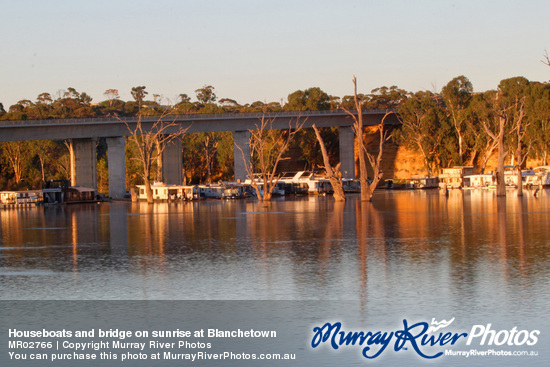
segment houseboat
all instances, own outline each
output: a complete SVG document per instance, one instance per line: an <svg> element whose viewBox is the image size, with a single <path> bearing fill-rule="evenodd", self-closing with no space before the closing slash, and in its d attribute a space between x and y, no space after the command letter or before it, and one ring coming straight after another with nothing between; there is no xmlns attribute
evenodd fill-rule
<svg viewBox="0 0 550 367"><path fill-rule="evenodd" d="M42 190L24 190L22 191L4 191L0 192L0 204L7 205L19 206L23 206L36 205L42 201Z"/></svg>
<svg viewBox="0 0 550 367"><path fill-rule="evenodd" d="M506 187L516 188L519 186L518 177L518 172L515 166L505 166L504 177ZM522 180L521 184L523 185L527 182L527 178L536 176L534 171L529 169L521 170L521 180Z"/></svg>
<svg viewBox="0 0 550 367"><path fill-rule="evenodd" d="M260 176L259 174L254 174L254 177L252 181L249 177L244 181L244 185L251 187L250 192L253 196L257 194L254 188L253 189L253 185L257 185L262 195L263 195L263 180ZM278 181L272 191L272 196L284 196L286 193L284 187L285 187L285 183L284 182L280 182Z"/></svg>
<svg viewBox="0 0 550 367"><path fill-rule="evenodd" d="M439 178L437 177L421 177L419 178L412 178L408 181L410 181L410 186L415 189L427 189L438 188L439 186Z"/></svg>
<svg viewBox="0 0 550 367"><path fill-rule="evenodd" d="M329 194L333 192L333 189L329 179L318 176L315 172L311 171L300 171L291 176L293 177L284 182L291 182L296 185L304 189L307 187L307 194Z"/></svg>
<svg viewBox="0 0 550 367"><path fill-rule="evenodd" d="M306 195L310 193L310 183L312 187L314 184L308 180L310 180L313 177L305 171L301 171L296 173L287 173L283 174L278 183L279 189L284 190L285 195Z"/></svg>
<svg viewBox="0 0 550 367"><path fill-rule="evenodd" d="M539 186L550 186L550 166L541 166L533 168L534 175L527 176L523 184L528 187Z"/></svg>
<svg viewBox="0 0 550 367"><path fill-rule="evenodd" d="M489 173L487 174L476 174L472 175L464 176L463 181L464 179L464 187L462 187L466 189L487 188L496 185L496 179L494 173Z"/></svg>
<svg viewBox="0 0 550 367"><path fill-rule="evenodd" d="M84 203L96 202L102 200L95 189L76 186L69 186L69 180L52 180L46 182L42 191L43 199L43 204L49 205L54 204L61 204Z"/></svg>
<svg viewBox="0 0 550 367"><path fill-rule="evenodd" d="M465 176L470 176L475 174L475 170L473 166L455 166L451 168L443 168L442 172L439 176L439 187L442 188L456 189L461 188L465 186L464 179Z"/></svg>
<svg viewBox="0 0 550 367"><path fill-rule="evenodd" d="M186 200L195 200L200 198L201 194L198 186L182 185L168 185L163 183L155 182L151 186L153 196L153 200L163 200L167 201ZM138 200L147 200L145 185L136 185L138 189L137 196Z"/></svg>
<svg viewBox="0 0 550 367"><path fill-rule="evenodd" d="M198 187L199 193L201 198L212 199L235 199L244 198L248 195L248 191L246 185L235 183L220 183L222 184L204 185L199 185Z"/></svg>
<svg viewBox="0 0 550 367"><path fill-rule="evenodd" d="M439 188L439 177L414 177L416 178L400 179L389 179L385 181L385 188L388 189L424 189Z"/></svg>

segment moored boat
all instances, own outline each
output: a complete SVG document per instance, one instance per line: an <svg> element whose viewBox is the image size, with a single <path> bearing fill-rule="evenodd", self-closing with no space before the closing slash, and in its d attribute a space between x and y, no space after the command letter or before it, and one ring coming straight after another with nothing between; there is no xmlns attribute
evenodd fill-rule
<svg viewBox="0 0 550 367"><path fill-rule="evenodd" d="M102 199L95 189L77 186L70 186L68 180L52 180L46 182L42 191L43 199L42 203L46 205L59 204L88 203L101 201Z"/></svg>

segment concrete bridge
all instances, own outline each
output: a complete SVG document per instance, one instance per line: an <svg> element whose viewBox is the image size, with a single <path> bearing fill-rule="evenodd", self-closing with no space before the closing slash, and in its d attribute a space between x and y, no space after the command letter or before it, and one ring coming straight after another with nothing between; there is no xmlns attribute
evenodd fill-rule
<svg viewBox="0 0 550 367"><path fill-rule="evenodd" d="M108 153L109 192L112 198L122 198L126 191L125 172L125 138L131 135L130 130L134 130L139 118L106 117L102 118L32 120L0 121L0 142L34 140L69 140L71 157L71 185L97 188L96 165L96 143L98 138L106 138ZM250 130L256 130L263 113L245 113L243 114L198 114L174 116L165 116L164 121L177 124L165 133L175 132L183 128L188 133L232 131L234 140L234 163L235 179L244 180L247 176L243 158L250 159ZM342 174L347 178L354 178L354 134L352 129L353 119L344 111L308 111L304 112L284 112L268 113L264 116L272 121L272 129L287 129L298 121L305 128L310 128L314 124L319 127L338 127L340 144L340 156ZM169 184L183 184L183 167L181 145L181 140L175 140L165 148L162 156L163 180ZM363 115L364 126L375 125L380 123L386 112L385 110L364 110ZM143 116L141 120L142 129L147 133L158 120L159 116ZM385 124L399 124L397 116L393 114L386 118Z"/></svg>

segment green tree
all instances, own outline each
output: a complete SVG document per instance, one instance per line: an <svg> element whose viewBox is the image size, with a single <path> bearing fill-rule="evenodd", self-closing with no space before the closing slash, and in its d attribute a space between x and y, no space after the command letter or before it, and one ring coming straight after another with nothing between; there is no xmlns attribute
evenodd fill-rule
<svg viewBox="0 0 550 367"><path fill-rule="evenodd" d="M372 109L391 110L396 109L408 98L410 94L406 91L395 86L388 87L382 86L383 87L376 88L371 91L371 93L363 97L363 101L362 105L364 109Z"/></svg>
<svg viewBox="0 0 550 367"><path fill-rule="evenodd" d="M530 93L527 97L526 105L527 111L527 117L530 121L531 128L527 130L527 140L533 143L533 153L542 165L547 165L549 161L548 156L548 150L550 146L550 85L543 83L539 83L531 82L531 86Z"/></svg>
<svg viewBox="0 0 550 367"><path fill-rule="evenodd" d="M2 148L3 154L8 162L12 170L14 179L16 185L20 183L25 177L26 168L30 165L30 157L27 141L10 141L2 143Z"/></svg>
<svg viewBox="0 0 550 367"><path fill-rule="evenodd" d="M400 106L399 111L402 123L401 128L394 131L394 136L397 142L410 149L418 152L422 155L428 175L432 175L439 166L439 159L438 154L441 147L441 143L445 140L441 130L442 120L444 117L443 109L438 104L436 97L429 91L420 91L415 94Z"/></svg>
<svg viewBox="0 0 550 367"><path fill-rule="evenodd" d="M210 85L205 85L204 87L196 90L195 91L197 99L200 103L205 105L210 103L214 103L217 99L217 97L214 92L214 87Z"/></svg>
<svg viewBox="0 0 550 367"><path fill-rule="evenodd" d="M473 87L471 82L464 76L460 76L451 80L442 90L443 101L444 101L447 113L452 123L458 142L458 155L459 159L457 163L462 165L465 159L466 149L466 144L467 140L465 136L467 129L467 110L470 99L473 92Z"/></svg>
<svg viewBox="0 0 550 367"><path fill-rule="evenodd" d="M139 107L140 108L143 101L148 92L144 90L147 88L144 86L138 86L136 87L132 87L131 92L131 94L134 99L137 103Z"/></svg>
<svg viewBox="0 0 550 367"><path fill-rule="evenodd" d="M331 105L330 96L319 88L317 87L313 87L303 91L301 90L296 91L288 95L288 101L286 105L285 103L284 109L288 111L309 111L326 110L330 109Z"/></svg>

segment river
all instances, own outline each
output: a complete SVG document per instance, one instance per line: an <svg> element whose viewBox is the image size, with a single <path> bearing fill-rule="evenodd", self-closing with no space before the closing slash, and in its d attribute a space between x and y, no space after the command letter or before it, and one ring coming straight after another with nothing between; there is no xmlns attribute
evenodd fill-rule
<svg viewBox="0 0 550 367"><path fill-rule="evenodd" d="M322 324L328 316L333 321L343 319L360 327L403 328L403 319L424 321L456 319L455 325L467 326L491 323L495 329L540 329L541 335L535 349L540 353L549 348L550 262L550 190L526 191L522 199L511 190L507 198L496 198L493 191L473 190L468 191L454 190L447 197L435 191L377 191L371 203L362 203L352 194L345 203L335 203L331 197L304 197L275 199L266 209L257 201L247 200L144 204L120 202L1 211L0 298L6 301L28 300L131 301L186 300L195 305L234 301L255 306L266 301L288 308L300 305L301 312L284 311L296 323L308 315L308 326ZM308 356L321 363L326 356L343 351L326 350L322 352L308 351ZM501 365L518 361L478 359L481 364ZM521 360L522 364L540 365L548 356ZM446 365L461 365L465 360L446 356ZM314 315L321 309L339 309L336 313Z"/></svg>

